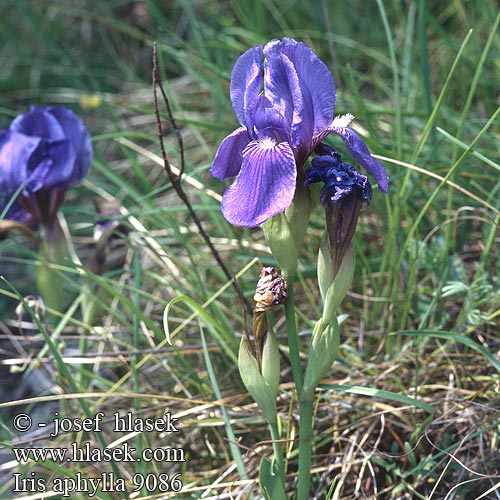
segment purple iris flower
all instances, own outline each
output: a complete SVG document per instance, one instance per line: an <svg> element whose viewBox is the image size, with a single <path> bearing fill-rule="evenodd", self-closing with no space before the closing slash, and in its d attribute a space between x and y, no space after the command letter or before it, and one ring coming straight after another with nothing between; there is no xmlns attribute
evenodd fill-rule
<svg viewBox="0 0 500 500"><path fill-rule="evenodd" d="M64 107L51 107L43 108L32 106L29 112L18 116L12 121L9 129L0 132L0 214L10 204L6 217L21 222L40 223L47 227L52 225L57 211L63 200L68 187L82 180L86 174L92 160L93 152L90 136L81 119L70 110ZM11 198L18 192L17 198L13 203Z"/></svg>
<svg viewBox="0 0 500 500"><path fill-rule="evenodd" d="M383 166L371 156L364 142L348 125L353 118L349 115L334 120L336 92L333 77L327 67L307 45L289 38L285 38L251 48L238 59L232 71L230 89L230 95L234 111L241 126L224 139L218 149L210 173L220 180L236 178L234 182L226 191L222 200L222 211L226 219L234 225L254 227L286 209L293 200L297 182L304 180L304 162L325 137L332 132L340 135L354 159L373 175L382 191L388 192L388 179Z"/></svg>
<svg viewBox="0 0 500 500"><path fill-rule="evenodd" d="M341 263L354 235L360 211L371 202L372 194L372 188L367 177L359 172L351 165L342 162L340 154L329 146L321 144L316 150L319 155L312 160L310 168L306 171L307 176L305 186L318 182L324 183L320 196L320 201L324 205L326 214L326 227L332 256L334 273L339 269Z"/></svg>

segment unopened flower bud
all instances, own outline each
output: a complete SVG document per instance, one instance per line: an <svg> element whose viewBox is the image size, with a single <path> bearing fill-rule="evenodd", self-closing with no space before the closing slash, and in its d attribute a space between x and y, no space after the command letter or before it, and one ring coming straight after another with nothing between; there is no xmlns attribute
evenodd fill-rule
<svg viewBox="0 0 500 500"><path fill-rule="evenodd" d="M325 208L326 222L326 232L328 239L331 263L332 279L334 278L340 267L346 252L350 245L355 232L360 212L371 201L372 189L367 177L348 164L342 163L340 155L333 149L323 145L320 151L322 155L312 160L312 166L307 172L306 185L318 182L323 182L324 186L321 191L320 199Z"/></svg>
<svg viewBox="0 0 500 500"><path fill-rule="evenodd" d="M335 360L338 352L340 341L340 334L339 327L336 316L333 315L329 324L325 324L322 318L317 322L314 329L308 357L301 397L304 401L313 397L315 389L326 374Z"/></svg>
<svg viewBox="0 0 500 500"><path fill-rule="evenodd" d="M354 274L355 266L355 252L352 244L344 251L344 256L336 273L334 274L331 256L329 252L330 246L328 242L328 238L324 238L320 247L320 251L318 257L318 280L320 287L320 291L323 301L323 313L322 317L325 324L328 324L345 297L351 285Z"/></svg>
<svg viewBox="0 0 500 500"><path fill-rule="evenodd" d="M360 212L371 200L372 188L366 177L349 164L342 163L340 155L332 148L322 144L316 151L321 155L312 160L312 166L307 172L306 185L317 182L323 182L324 186L321 191L320 199L325 208L326 220L326 230L321 243L318 259L318 277L321 295L324 303L323 320L325 325L329 324L333 315L345 296L351 283L354 271L354 252L352 246L352 242Z"/></svg>
<svg viewBox="0 0 500 500"><path fill-rule="evenodd" d="M279 378L279 353L277 347L276 341L273 334L267 334L263 349L263 364L266 367L261 370L258 362L245 338L242 338L239 351L238 364L240 375L245 386L248 391L263 413L266 420L270 423L275 423L277 418L276 400Z"/></svg>

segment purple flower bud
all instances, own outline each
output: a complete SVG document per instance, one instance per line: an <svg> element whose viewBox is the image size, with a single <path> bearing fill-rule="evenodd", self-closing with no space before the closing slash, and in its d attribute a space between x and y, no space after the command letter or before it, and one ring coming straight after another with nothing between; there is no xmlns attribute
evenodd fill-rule
<svg viewBox="0 0 500 500"><path fill-rule="evenodd" d="M316 151L321 155L312 160L312 165L307 171L306 185L318 182L324 182L320 195L320 199L325 208L326 216L326 226L332 257L333 275L335 275L341 264L344 256L351 243L357 224L360 211L371 202L372 188L366 176L357 171L354 167L341 161L341 156L332 148L322 144Z"/></svg>
<svg viewBox="0 0 500 500"><path fill-rule="evenodd" d="M32 106L30 111L15 118L8 129L0 132L0 213L10 204L6 218L50 227L69 187L83 179L91 163L93 152L90 136L81 119L72 111L64 107L51 107L43 108ZM17 194L17 198L13 203L11 199Z"/></svg>

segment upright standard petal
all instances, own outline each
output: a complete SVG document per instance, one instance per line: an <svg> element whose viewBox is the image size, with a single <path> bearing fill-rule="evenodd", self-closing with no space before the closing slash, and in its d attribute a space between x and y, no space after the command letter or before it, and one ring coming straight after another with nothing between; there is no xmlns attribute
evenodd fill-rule
<svg viewBox="0 0 500 500"><path fill-rule="evenodd" d="M279 40L271 40L264 48L264 92L266 96L271 102L273 106L285 119L287 123L292 124L294 108L294 94L300 91L297 75L292 63L288 58L281 53L282 42Z"/></svg>
<svg viewBox="0 0 500 500"><path fill-rule="evenodd" d="M51 107L47 108L48 112L56 118L63 129L66 137L73 147L74 152L76 156L70 183L73 184L82 180L86 175L92 160L93 154L93 150L90 135L83 122L75 113L67 108L61 106L59 107Z"/></svg>
<svg viewBox="0 0 500 500"><path fill-rule="evenodd" d="M217 151L211 168L209 172L215 177L220 180L236 177L241 169L243 151L250 141L248 133L245 127L240 127L233 132L222 141Z"/></svg>
<svg viewBox="0 0 500 500"><path fill-rule="evenodd" d="M271 139L265 139L261 141L253 141L244 149L242 167L237 179L226 191L222 200L222 212L226 219L235 226L256 227L271 217L283 211L291 204L295 192L296 180L296 168L293 150L287 142L277 143Z"/></svg>
<svg viewBox="0 0 500 500"><path fill-rule="evenodd" d="M330 128L331 131L339 135L342 139L353 158L374 177L378 185L382 192L387 193L388 191L388 177L385 169L379 161L372 157L366 145L360 136L353 130L351 128L332 125Z"/></svg>
<svg viewBox="0 0 500 500"><path fill-rule="evenodd" d="M30 111L26 113L17 116L11 123L9 129L14 132L18 132L30 136L44 138L48 140L61 140L65 139L65 133L61 125L58 121L56 117L49 113L46 109L35 106L31 106Z"/></svg>
<svg viewBox="0 0 500 500"><path fill-rule="evenodd" d="M330 71L323 61L317 56L311 48L301 42L296 42L291 39L286 38L283 40L285 45L284 52L292 61L297 72L301 87L305 106L309 109L313 116L309 117L314 125L314 136L323 132L333 120L336 97L336 90L333 77Z"/></svg>
<svg viewBox="0 0 500 500"><path fill-rule="evenodd" d="M230 88L230 96L234 111L241 125L245 125L251 134L253 126L253 114L258 96L261 90L262 84L262 60L263 50L261 45L248 49L244 54L239 57L232 70Z"/></svg>
<svg viewBox="0 0 500 500"><path fill-rule="evenodd" d="M301 165L310 153L310 146L314 131L314 124L311 120L309 110L305 104L307 100L303 93L301 83L295 67L292 61L283 53L280 57L288 82L288 86L292 101L292 111L290 121L290 125L291 145L295 152L295 157Z"/></svg>
<svg viewBox="0 0 500 500"><path fill-rule="evenodd" d="M264 53L271 61L265 83L265 92L277 101L282 103L283 99L293 102L295 109L294 122L302 122L302 141L306 142L323 133L333 121L336 96L336 90L333 77L327 66L323 63L310 47L301 42L285 37L282 41L273 41L265 46ZM301 97L301 105L297 108L298 101L293 95L296 91L290 84L292 75L299 82ZM293 73L289 65L285 64L282 56L286 56L293 67ZM311 135L308 129L313 130Z"/></svg>
<svg viewBox="0 0 500 500"><path fill-rule="evenodd" d="M258 99L255 111L254 120L256 139L261 140L267 137L279 142L290 142L290 133L288 125L285 119L269 100L265 95L261 94Z"/></svg>

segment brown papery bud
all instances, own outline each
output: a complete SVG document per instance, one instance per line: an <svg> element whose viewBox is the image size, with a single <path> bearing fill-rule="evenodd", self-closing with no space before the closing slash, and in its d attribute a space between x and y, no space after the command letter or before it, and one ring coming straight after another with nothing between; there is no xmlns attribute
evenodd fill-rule
<svg viewBox="0 0 500 500"><path fill-rule="evenodd" d="M288 296L288 287L286 282L277 271L275 267L264 267L261 272L259 280L256 287L256 291L254 297L256 304L253 315L253 330L255 341L256 355L259 367L261 369L262 357L262 350L267 334L267 320L266 311L272 310L285 302Z"/></svg>
<svg viewBox="0 0 500 500"><path fill-rule="evenodd" d="M286 282L278 272L277 272L275 267L266 267L261 270L260 278L257 284L254 299L256 302L255 312L265 312L284 304L288 296L288 286Z"/></svg>

